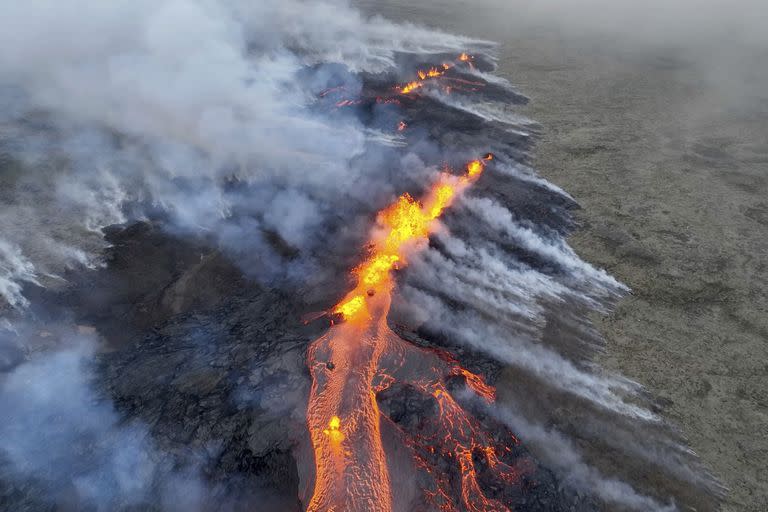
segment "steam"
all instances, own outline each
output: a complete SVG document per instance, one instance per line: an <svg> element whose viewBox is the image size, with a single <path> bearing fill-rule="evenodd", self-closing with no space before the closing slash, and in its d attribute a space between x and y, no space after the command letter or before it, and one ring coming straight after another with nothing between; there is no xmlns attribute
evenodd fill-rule
<svg viewBox="0 0 768 512"><path fill-rule="evenodd" d="M74 496L69 498L80 508L92 507L96 510L112 510L127 506L141 506L152 498L156 482L161 480L161 495L178 497L167 510L198 510L206 488L192 467L179 471L167 464L154 446L146 426L138 422L124 424L110 402L99 395L89 384L94 377L90 369L95 340L77 333L67 333L62 341L68 348L38 355L14 368L0 383L0 406L4 412L4 418L0 425L0 458L4 463L4 478L33 479L41 485L52 504L63 498L62 494L67 488L74 489Z"/></svg>
<svg viewBox="0 0 768 512"><path fill-rule="evenodd" d="M5 241L0 240L0 293L12 306L27 305L28 302L21 292L21 286L18 282L25 281L32 283L37 283L34 265L24 257L19 248Z"/></svg>
<svg viewBox="0 0 768 512"><path fill-rule="evenodd" d="M488 325L488 321L476 313L466 312L454 313L443 303L434 297L417 290L406 290L406 298L426 316L432 320L429 326L474 350L488 355L501 362L523 368L554 387L579 396L610 411L644 421L658 421L657 416L645 408L625 400L624 395L630 395L638 391L637 387L622 379L597 376L581 369L552 350L531 343L523 337L514 337L506 333L502 326Z"/></svg>
<svg viewBox="0 0 768 512"><path fill-rule="evenodd" d="M8 26L1 36L0 79L5 138L0 143L6 164L20 167L23 176L10 175L8 186L17 191L3 216L3 241L9 249L3 250L2 296L13 305L24 305L20 282L35 273L57 276L73 265L92 264L101 246L87 233L140 216L147 204L166 212L176 230L220 234L222 246L236 255L256 254L273 263L265 274L289 274L308 262L312 242L338 209L330 207L349 197L363 201L389 187L377 168L358 166L353 160L379 143L353 116L333 115L313 107L325 87L342 85L353 92L361 87L350 71L380 71L393 68L395 51L444 51L468 46L469 40L414 27L404 28L381 19L366 19L340 2L263 2L188 0L121 2L96 5L85 0L43 1L31 3L1 2L0 14ZM301 252L298 261L284 266L259 234L270 230ZM55 211L37 213L42 197L55 204ZM33 247L25 234L33 229L39 242ZM342 72L323 67L328 62L341 63ZM244 212L250 221L233 220Z"/></svg>
<svg viewBox="0 0 768 512"><path fill-rule="evenodd" d="M565 476L565 481L577 488L590 490L599 496L608 503L622 505L631 509L640 511L671 512L678 510L674 503L662 504L650 497L640 494L630 485L617 479L606 477L585 462L576 447L564 436L555 430L531 423L510 409L497 408L493 413L497 418L505 423L536 450L538 456L557 472Z"/></svg>
<svg viewBox="0 0 768 512"><path fill-rule="evenodd" d="M554 263L580 280L595 284L599 284L611 290L624 290L627 288L618 282L604 271L596 269L579 258L571 248L560 239L547 240L537 233L530 227L524 226L515 220L514 215L507 209L487 198L468 199L467 204L470 210L482 220L490 225L499 233L510 238L514 243Z"/></svg>

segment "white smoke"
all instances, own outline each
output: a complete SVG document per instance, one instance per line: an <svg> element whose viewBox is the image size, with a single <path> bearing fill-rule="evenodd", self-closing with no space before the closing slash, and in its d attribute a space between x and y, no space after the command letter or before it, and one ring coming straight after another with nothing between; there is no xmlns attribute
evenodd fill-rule
<svg viewBox="0 0 768 512"><path fill-rule="evenodd" d="M514 214L491 199L487 198L469 198L465 201L469 209L482 220L490 225L500 234L507 237L520 246L563 268L571 275L596 287L602 287L608 293L620 290L627 290L625 286L601 269L596 269L591 265L584 261L560 238L545 239L530 227L524 225L516 220Z"/></svg>
<svg viewBox="0 0 768 512"><path fill-rule="evenodd" d="M558 186L538 176L533 169L523 164L515 162L511 164L499 164L495 166L494 171L504 175L542 187L568 199L575 202L575 200L569 193Z"/></svg>
<svg viewBox="0 0 768 512"><path fill-rule="evenodd" d="M299 80L296 75L313 64L339 63L352 71L392 69L395 51L448 51L484 43L414 27L397 25L379 18L367 19L341 1L142 0L99 3L83 0L19 2L0 0L0 16L7 26L0 35L0 95L4 106L0 126L8 136L0 153L6 152L24 170L24 179L9 178L15 190L21 180L36 186L35 194L19 194L9 200L14 214L26 207L38 212L40 196L56 206L42 215L1 215L4 242L20 249L26 267L4 272L4 300L23 305L18 279L36 269L38 274L58 275L67 265L90 262L101 246L83 233L71 233L75 225L90 231L127 220L124 209L128 202L149 202L168 212L179 228L228 234L223 244L245 254L265 250L257 232L262 229L274 230L290 244L300 245L311 239L331 207L348 197L365 202L387 180L353 163L372 138L352 116L330 116L311 107L333 73L318 72L311 79ZM259 198L234 195L222 182L232 177L261 189ZM246 208L254 220L246 226L229 221L235 210ZM38 217L62 220L56 232ZM352 94L359 85L351 75L343 77ZM28 232L49 244L30 247ZM64 252L51 248L65 243L73 245Z"/></svg>
<svg viewBox="0 0 768 512"><path fill-rule="evenodd" d="M25 281L37 284L37 278L33 264L23 256L20 249L3 240L0 240L0 295L6 299L13 306L26 305L27 301L21 292L21 286L19 282Z"/></svg>
<svg viewBox="0 0 768 512"><path fill-rule="evenodd" d="M565 482L579 489L589 490L610 504L623 506L637 511L672 512L678 509L673 503L663 504L652 498L641 494L628 484L614 478L607 477L586 463L576 447L564 436L555 430L531 423L510 409L500 407L493 409L492 414L505 423L520 436L521 440L533 448L538 457L556 472L563 477Z"/></svg>
<svg viewBox="0 0 768 512"><path fill-rule="evenodd" d="M164 510L201 510L204 496L208 491L194 468L172 469L162 458L154 445L146 426L139 422L124 424L110 401L103 398L91 387L92 373L89 365L95 348L95 339L64 330L66 349L38 354L15 368L0 381L0 405L4 416L0 426L0 456L3 460L4 479L33 479L45 490L39 496L47 496L54 505L61 489L72 488L79 506L100 511L114 510L130 506L142 506L151 501L158 479L162 482L159 491L162 496L175 497L175 502Z"/></svg>
<svg viewBox="0 0 768 512"><path fill-rule="evenodd" d="M432 327L439 326L440 331L450 335L450 339L463 344L498 361L518 367L533 374L554 387L585 399L610 411L644 421L658 421L658 417L649 410L628 400L639 391L638 387L627 380L615 377L597 375L580 368L553 350L539 344L532 343L525 335L524 329L519 336L506 326L490 322L476 311L467 310L455 312L441 300L418 289L406 288L403 293L410 306L417 308Z"/></svg>

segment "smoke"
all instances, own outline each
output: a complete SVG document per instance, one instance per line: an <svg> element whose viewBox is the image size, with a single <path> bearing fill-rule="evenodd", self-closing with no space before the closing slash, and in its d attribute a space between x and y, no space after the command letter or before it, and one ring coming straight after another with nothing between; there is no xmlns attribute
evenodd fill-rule
<svg viewBox="0 0 768 512"><path fill-rule="evenodd" d="M67 206L78 205L81 215L68 223L96 229L123 220L119 214L126 200L149 200L168 211L180 228L209 229L228 216L236 201L224 191L219 180L237 171L240 177L290 187L321 175L324 183L343 182L351 177L348 159L361 151L363 136L353 125L340 123L333 126L303 111L307 94L291 84L301 64L293 54L277 47L268 54L250 55L243 26L235 20L233 11L213 2L182 1L122 3L98 6L76 2L3 3L3 16L15 29L4 32L2 44L16 51L5 52L0 62L0 81L20 91L29 106L12 121L23 126L35 108L47 111L52 128L38 135L37 147L28 147L29 133L19 133L18 142L26 152L10 152L32 164L56 151L67 159L49 182L36 184L54 200Z"/></svg>
<svg viewBox="0 0 768 512"><path fill-rule="evenodd" d="M158 433L158 416L142 416L126 413L126 398L122 396L113 400L111 393L126 381L110 373L105 365L104 342L92 328L74 327L65 323L40 323L29 321L0 327L0 406L4 412L0 425L0 486L4 506L14 510L46 510L50 509L110 511L117 510L199 511L220 510L225 512L256 508L267 511L287 509L282 496L260 477L233 471L218 476L215 469L232 440L213 432L199 442L175 444ZM160 415L171 414L177 397L169 398ZM6 354L12 354L13 360L6 367ZM186 375L194 374L194 369L186 368ZM204 342L208 350L210 340Z"/></svg>
<svg viewBox="0 0 768 512"><path fill-rule="evenodd" d="M741 46L764 47L768 44L762 21L768 13L765 3L759 0L677 0L671 3L660 0L638 3L631 0L549 0L533 3L517 0L480 0L474 3L471 12L453 0L429 0L414 7L412 19L431 18L428 13L445 12L451 15L438 20L460 33L514 31L523 36L536 32L558 37L610 40L614 47L654 48L673 47L701 51L705 45L709 49L719 46ZM396 13L401 11L405 2L390 0L376 10L397 18ZM368 8L372 2L358 0L357 4Z"/></svg>
<svg viewBox="0 0 768 512"><path fill-rule="evenodd" d="M77 509L113 510L129 506L140 506L152 499L157 480L162 482L160 493L166 497L179 496L167 510L199 510L206 489L193 467L182 469L171 467L154 445L146 426L139 422L124 423L109 400L99 395L91 386L94 375L91 369L96 341L92 338L62 329L62 349L34 355L7 374L0 383L0 403L4 416L0 426L0 456L4 481L31 479L45 491L39 496L47 496L51 503L70 502Z"/></svg>
<svg viewBox="0 0 768 512"><path fill-rule="evenodd" d="M366 204L373 196L380 205L388 199L389 176L382 176L379 168L358 160L365 151L370 159L380 142L355 117L318 108L318 93L331 86L358 92L361 83L351 72L392 70L395 51L442 51L465 47L469 40L412 27L402 27L380 19L366 19L340 2L260 2L192 0L120 2L96 5L86 0L22 2L0 1L0 15L7 25L0 38L0 99L2 103L0 165L18 170L3 176L10 194L0 204L4 243L16 252L3 251L3 296L8 303L24 305L19 282L34 273L55 278L73 265L92 264L102 246L93 234L105 226L162 210L175 230L212 234L235 255L256 255L271 263L258 270L266 276L300 274L303 266L311 265L310 250L348 203L347 212L365 213L377 205ZM265 233L274 233L293 250L289 263L264 238ZM243 263L246 270L253 271L252 259ZM35 231L35 241L24 234Z"/></svg>
<svg viewBox="0 0 768 512"><path fill-rule="evenodd" d="M627 288L612 277L582 260L569 246L563 234L526 211L527 202L512 209L501 206L508 196L483 197L488 193L464 197L454 210L457 218L447 219L452 232L438 231L430 248L409 256L409 266L395 308L397 319L419 327L461 351L501 362L509 376L499 384L515 386L509 398L500 400L501 412L493 411L535 451L545 465L559 473L567 484L592 492L604 501L637 510L675 510L674 504L663 504L648 496L683 496L679 492L650 487L635 473L650 468L669 476L670 486L696 486L717 495L722 492L717 483L701 466L670 426L656 414L639 384L606 372L591 362L593 355L601 349L601 338L584 316L587 311L605 311ZM489 170L488 174L509 177L548 192L558 192L509 165L500 165ZM524 410L510 412L513 403L525 403ZM536 424L560 425L562 433ZM616 466L616 457L634 461ZM591 456L582 455L585 444Z"/></svg>
<svg viewBox="0 0 768 512"><path fill-rule="evenodd" d="M563 240L558 237L548 240L536 233L532 226L525 226L518 222L510 211L488 198L474 199L470 198L467 202L469 210L484 222L489 224L499 234L510 238L512 242L528 250L553 263L580 281L588 283L593 286L598 285L606 288L608 292L613 292L627 289L621 284L603 270L596 269L579 258L571 248Z"/></svg>
<svg viewBox="0 0 768 512"><path fill-rule="evenodd" d="M630 485L614 478L607 477L585 462L578 449L561 433L530 422L509 408L498 407L491 412L495 417L506 424L536 451L537 455L555 471L564 476L564 481L577 488L591 491L610 504L623 506L638 511L670 512L678 510L674 503L662 504L651 497L640 494Z"/></svg>
<svg viewBox="0 0 768 512"><path fill-rule="evenodd" d="M25 258L18 247L12 245L5 241L0 240L0 293L12 306L23 305L29 303L21 293L21 286L18 282L25 281L33 283L37 283L34 266L30 261Z"/></svg>
<svg viewBox="0 0 768 512"><path fill-rule="evenodd" d="M426 325L435 331L503 363L520 367L539 378L550 386L581 397L610 411L644 421L658 421L658 417L644 407L632 403L628 398L637 393L638 387L620 378L602 377L580 368L551 349L530 342L524 335L509 335L507 326L487 322L487 317L471 311L453 312L450 307L435 297L414 289L406 289L405 294L410 306L415 308L431 321Z"/></svg>
<svg viewBox="0 0 768 512"><path fill-rule="evenodd" d="M24 285L54 286L65 282L68 268L99 266L105 226L151 217L172 233L211 240L247 273L270 283L295 280L310 288L328 271L319 263L359 248L373 214L404 188L417 188L435 174L434 164L462 152L496 143L491 134L516 138L497 142L514 154L493 164L484 180L510 179L513 189L490 186L477 197L464 198L448 233L438 233L431 248L412 257L402 290L401 314L469 350L515 368L546 384L540 395L564 393L603 413L655 426L660 420L641 400L639 386L620 377L602 374L588 359L601 345L580 313L605 307L627 288L579 258L565 241L568 195L511 157L524 159L529 124L499 101L473 102L462 96L427 95L437 106L432 122L443 114L458 127L438 142L428 135L410 140L411 150L398 150L404 143L354 112L340 111L321 98L332 87L356 98L368 81L399 79L402 51L412 57L490 47L488 43L360 15L341 1L145 0L98 3L82 0L21 2L0 0L0 18L6 22L0 38L0 180L0 296L20 311L29 304ZM0 383L0 406L7 415L0 425L0 451L17 479L35 478L51 489L75 488L78 501L106 510L153 501L157 481L165 508L199 509L213 491L201 482L195 466L172 469L142 423L124 424L114 405L99 395L92 370L96 341L68 333L66 348L36 355L11 370ZM567 439L510 415L509 425L533 442L551 446L544 457L578 486L595 490L603 499L645 509L664 509L623 482L605 477L582 461ZM560 311L568 335L546 333L554 311ZM476 69L473 74L502 89L508 84ZM265 402L277 402L282 395L266 395ZM83 438L95 444L86 452Z"/></svg>

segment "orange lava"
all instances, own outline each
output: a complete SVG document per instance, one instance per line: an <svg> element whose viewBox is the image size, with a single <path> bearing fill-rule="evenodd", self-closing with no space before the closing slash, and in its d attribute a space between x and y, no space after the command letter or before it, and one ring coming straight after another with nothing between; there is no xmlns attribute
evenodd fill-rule
<svg viewBox="0 0 768 512"><path fill-rule="evenodd" d="M454 67L456 64L452 62L446 62L438 67L434 66L423 70L418 70L416 74L418 78L403 85L397 86L395 89L402 94L406 95L420 89L426 85L428 80L440 78L443 78L447 71ZM456 60L462 62L474 69L472 61L473 57L463 52ZM450 87L446 87L446 92L450 92ZM459 79L452 79L461 82L466 82ZM479 83L469 82L475 85L480 85Z"/></svg>
<svg viewBox="0 0 768 512"><path fill-rule="evenodd" d="M334 105L338 108L350 106L358 105L362 103L362 100L352 100L346 99L344 100L339 101Z"/></svg>
<svg viewBox="0 0 768 512"><path fill-rule="evenodd" d="M390 512L392 507L389 473L381 440L379 409L373 389L373 382L384 345L378 342L378 333L386 325L386 317L382 315L379 322L366 325L346 323L335 326L324 336L313 342L308 352L309 366L313 381L307 413L309 431L314 451L315 467L314 491L306 511ZM328 369L326 361L333 361L333 370ZM389 306L379 301L378 309Z"/></svg>
<svg viewBox="0 0 768 512"><path fill-rule="evenodd" d="M439 66L433 66L427 69L417 70L415 79L402 85L395 86L393 90L402 95L408 95L426 86L429 81L439 79L443 84L440 88L448 95L453 90L475 91L482 87L483 83L455 77L446 76L446 72L460 64L474 69L473 56L463 53L453 62L445 62ZM359 99L341 99L334 104L336 108L352 107L362 104L364 100ZM318 94L319 99L335 93L342 92L346 90L342 85L324 90ZM376 103L383 104L400 104L399 100L395 97L379 97L375 99Z"/></svg>
<svg viewBox="0 0 768 512"><path fill-rule="evenodd" d="M420 506L433 510L508 511L503 504L485 496L478 482L475 455L482 457L500 481L511 481L517 475L514 470L500 461L493 440L480 429L476 421L460 407L448 390L447 383L450 378L461 379L467 388L489 403L495 399L495 389L477 375L461 367L447 355L410 345L392 332L387 321L394 281L391 271L406 264L409 252L423 245L436 227L436 221L460 193L477 181L492 155L468 163L461 177L443 171L420 202L406 192L394 203L380 212L372 235L370 255L352 272L357 285L331 310L344 322L335 324L325 335L313 342L308 351L308 364L313 381L307 411L307 421L314 454L315 472L314 489L306 511L387 512L405 507L395 503L400 497L392 493L392 477L382 434L382 422L389 421L380 411L376 396L395 384L411 386L436 403L438 412L430 434L416 440L401 431L403 444L412 451L411 467L419 474ZM451 461L461 476L458 485L445 474L434 474L429 459L439 456Z"/></svg>
<svg viewBox="0 0 768 512"><path fill-rule="evenodd" d="M508 444L483 431L479 422L462 408L451 393L453 381L458 381L481 401L494 403L496 390L480 376L462 367L447 353L410 344L392 332L387 321L394 282L392 271L407 265L409 253L424 247L442 214L462 192L478 180L493 156L490 152L482 158L468 162L461 176L443 171L420 201L406 193L378 214L366 258L351 272L356 286L330 311L340 322L334 323L329 331L311 344L306 357L312 380L307 412L307 422L314 455L314 479L311 496L305 496L308 512L384 512L414 510L509 512L504 504L485 493L478 480L478 471L490 471L497 488L515 484L526 468L520 465L510 466L510 444L518 443L511 435ZM452 90L473 91L485 85L448 72L453 68L474 67L472 56L464 52L453 61L417 71L413 81L394 87L396 95L376 97L378 104L399 104L401 99L435 80L446 94ZM380 410L379 396L415 391L423 399L425 414L417 424L399 425ZM356 106L364 99L341 99L335 103L337 108ZM320 92L320 98L344 91L339 87ZM400 120L396 129L403 132L409 125ZM405 450L391 446L394 438ZM413 484L410 492L403 488L404 482Z"/></svg>
<svg viewBox="0 0 768 512"><path fill-rule="evenodd" d="M474 68L474 64L473 63L474 57L466 53L462 53L458 58L458 60L467 64L472 68Z"/></svg>
<svg viewBox="0 0 768 512"><path fill-rule="evenodd" d="M342 315L347 322L364 323L370 321L371 315L368 309L368 302L371 296L389 289L391 285L391 270L406 263L407 248L417 242L426 240L434 226L434 222L452 202L455 196L466 188L479 177L486 164L486 160L475 160L467 164L465 176L457 176L443 172L433 186L423 202L417 201L409 194L403 194L396 202L380 212L377 218L378 233L372 241L373 250L370 256L353 271L357 279L357 286L333 309L334 313Z"/></svg>

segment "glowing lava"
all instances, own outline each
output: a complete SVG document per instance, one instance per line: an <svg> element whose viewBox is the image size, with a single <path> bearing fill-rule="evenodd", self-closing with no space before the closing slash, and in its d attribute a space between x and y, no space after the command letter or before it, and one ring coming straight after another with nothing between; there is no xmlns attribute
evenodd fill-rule
<svg viewBox="0 0 768 512"><path fill-rule="evenodd" d="M378 214L377 223L380 235L372 241L374 249L372 253L354 272L357 278L357 286L333 309L334 313L342 315L348 322L363 323L371 319L368 304L371 296L383 291L388 291L391 285L390 271L398 265L405 264L406 248L414 242L426 240L434 226L434 222L452 202L453 198L478 178L486 163L485 159L471 161L467 166L465 175L457 176L442 172L423 202L416 201L410 194L404 194L393 204Z"/></svg>
<svg viewBox="0 0 768 512"><path fill-rule="evenodd" d="M417 71L418 80L413 81L397 88L402 94L408 94L424 86L427 80L443 76L447 70L454 66L450 63L445 63L441 68L433 67L426 70L421 70Z"/></svg>
<svg viewBox="0 0 768 512"><path fill-rule="evenodd" d="M417 79L400 86L394 87L398 92L405 95L409 94L425 86L429 80L442 78L446 81L473 86L482 86L481 82L474 82L456 78L447 78L445 76L448 71L456 66L456 62L446 62L438 67L434 66L427 69L417 71ZM456 60L465 64L474 69L473 57L463 52ZM445 91L449 93L453 86L445 86Z"/></svg>
<svg viewBox="0 0 768 512"><path fill-rule="evenodd" d="M478 180L490 156L470 162L461 176L442 172L421 202L406 193L379 214L371 242L371 254L352 272L357 284L331 312L344 319L311 345L308 351L308 364L313 381L307 412L307 420L314 453L315 471L314 491L307 507L307 511L387 512L407 505L396 505L392 490L390 466L382 436L382 422L389 421L380 411L376 395L396 383L410 386L437 403L438 411L430 436L419 438L400 432L403 444L411 450L411 465L420 479L421 496L413 498L423 505L437 510L507 511L502 504L485 496L478 484L473 454L481 454L500 480L511 478L515 471L500 461L490 436L483 434L473 419L464 412L447 390L447 378L462 379L466 387L490 403L494 398L494 389L480 377L462 368L447 356L410 345L392 332L387 323L393 285L392 270L407 263L407 253L426 241L436 226L436 221L459 193ZM450 490L457 484L444 474L432 474L429 459L439 456L451 461L460 473L459 491Z"/></svg>
<svg viewBox="0 0 768 512"><path fill-rule="evenodd" d="M445 62L438 66L432 66L425 69L417 70L415 80L393 87L394 91L399 95L409 95L423 88L431 81L439 81L441 90L448 95L454 90L475 91L484 86L482 82L470 80L456 76L446 76L449 70L463 66L472 69L476 68L473 63L474 57L463 52L452 62ZM354 107L362 104L370 100L342 98L334 103L336 108ZM318 99L336 95L345 92L346 88L342 86L328 88L318 94ZM376 104L400 104L400 100L396 97L380 96L375 98ZM405 128L397 128L401 131Z"/></svg>

